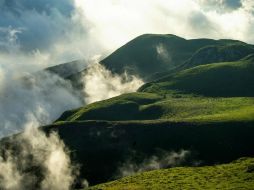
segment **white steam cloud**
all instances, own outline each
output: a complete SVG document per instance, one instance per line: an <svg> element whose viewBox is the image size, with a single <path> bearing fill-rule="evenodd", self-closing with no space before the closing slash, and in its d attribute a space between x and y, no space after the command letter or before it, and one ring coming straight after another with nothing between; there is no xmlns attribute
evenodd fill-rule
<svg viewBox="0 0 254 190"><path fill-rule="evenodd" d="M68 152L63 142L61 141L56 133L51 133L47 137L45 133L38 130L38 124L36 120L33 116L29 116L29 123L27 123L25 132L15 137L9 142L13 148L1 147L0 164L0 189L7 190L23 190L30 189L53 190L69 190L73 184L74 181L77 174L77 167L72 165Z"/></svg>
<svg viewBox="0 0 254 190"><path fill-rule="evenodd" d="M142 80L134 76L126 75L128 74L121 75L113 74L109 71L105 69L102 65L94 63L89 67L80 79L84 86L81 93L72 87L71 83L54 74L47 72L39 72L31 74L22 72L19 74L17 69L11 70L7 68L0 68L0 118L1 122L0 127L0 138L20 131L22 130L24 125L29 121L27 117L28 114L32 115L40 125L50 124L60 116L64 111L76 108L82 106L85 102L86 104L116 96L121 94L135 91L143 84Z"/></svg>
<svg viewBox="0 0 254 190"><path fill-rule="evenodd" d="M59 117L59 116L63 111L81 106L82 102L75 92L70 84L61 78L56 75L51 74L46 72L34 73L35 74L24 73L20 75L10 71L2 69L0 66L0 71L1 75L0 80L0 118L1 122L0 127L0 138L18 131L22 130L24 125L28 122L30 118L26 118L28 114L32 115L37 121L41 125L49 124L50 123ZM15 70L16 72L19 70Z"/></svg>
<svg viewBox="0 0 254 190"><path fill-rule="evenodd" d="M118 174L117 177L123 177L127 176L132 175L138 172L143 172L153 170L178 166L184 163L186 160L191 154L191 152L187 150L181 150L178 152L173 152L175 151L165 153L161 156L153 156L146 159L141 163L138 164L133 162L129 160L120 166L118 170Z"/></svg>
<svg viewBox="0 0 254 190"><path fill-rule="evenodd" d="M169 64L167 63L171 62L171 57L167 49L164 44L160 43L160 44L156 46L156 50L158 58L163 62L161 63Z"/></svg>
<svg viewBox="0 0 254 190"><path fill-rule="evenodd" d="M87 72L85 72L82 78L82 81L84 85L84 100L86 103L90 103L110 98L125 93L133 92L137 90L144 82L139 78L133 75L123 74L124 75L113 74L103 66L101 64L95 63L93 65L88 68L87 67Z"/></svg>

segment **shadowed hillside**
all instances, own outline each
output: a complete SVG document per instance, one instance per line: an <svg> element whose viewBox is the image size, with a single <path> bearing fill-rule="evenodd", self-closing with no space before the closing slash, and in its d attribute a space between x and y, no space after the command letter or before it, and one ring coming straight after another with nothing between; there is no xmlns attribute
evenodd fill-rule
<svg viewBox="0 0 254 190"><path fill-rule="evenodd" d="M101 61L101 64L114 73L122 74L122 73L126 72L140 76L143 80L149 81L160 78L166 75L188 68L199 65L217 62L230 61L236 61L254 52L253 46L240 41L221 39L223 40L203 39L192 39L188 40L171 34L164 35L156 34L146 34L138 37L129 42L118 49L110 55ZM86 68L85 70L71 74L66 77L75 85L81 76L86 73ZM69 66L65 65L68 71Z"/></svg>
<svg viewBox="0 0 254 190"><path fill-rule="evenodd" d="M254 155L254 122L219 122L211 123L201 122L197 123L185 122L154 121L127 121L119 122L97 121L61 122L50 126L44 127L44 131L53 130L57 131L66 144L72 151L72 160L82 163L81 174L84 177L92 184L96 184L112 180L117 178L117 174L121 165L130 161L134 164L140 163L153 156L163 156L160 152L168 152L184 150L188 150L191 154L188 160L182 164L187 165L192 165L196 162L202 165L208 165L218 163L224 163L246 156L250 156Z"/></svg>
<svg viewBox="0 0 254 190"><path fill-rule="evenodd" d="M186 40L186 39L173 35L163 35L145 34L134 39L117 50L100 62L113 72L122 73L126 70L139 75L143 78L160 78L160 75L165 75L165 71L178 70L188 67L215 62L228 61L236 61L254 52L253 46L239 41L231 40L223 40L201 39ZM160 74L153 75L158 72Z"/></svg>
<svg viewBox="0 0 254 190"><path fill-rule="evenodd" d="M253 55L250 55L237 62L229 62L217 63L199 66L195 67L175 73L154 82L149 83L140 88L140 91L147 92L158 92L163 93L163 91L167 92L169 90L177 91L183 93L188 93L201 95L213 97L254 97L254 62Z"/></svg>

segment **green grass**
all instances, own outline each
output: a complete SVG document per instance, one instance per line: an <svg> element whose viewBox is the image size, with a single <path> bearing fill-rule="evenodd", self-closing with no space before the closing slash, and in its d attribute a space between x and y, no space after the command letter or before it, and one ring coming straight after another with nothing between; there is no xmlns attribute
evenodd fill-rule
<svg viewBox="0 0 254 190"><path fill-rule="evenodd" d="M77 109L65 112L58 120L59 121L64 121L87 120L97 120L95 119L102 120L129 120L135 117L136 117L136 112L138 112L139 106L142 105L152 103L161 99L163 98L159 95L151 93L131 93L129 94L125 94L117 97L102 101L93 103L84 107Z"/></svg>
<svg viewBox="0 0 254 190"><path fill-rule="evenodd" d="M207 122L216 121L249 121L254 120L254 98L215 98L195 97L190 98L170 98L163 101L157 102L153 104L141 106L140 110L144 116L154 115L158 115L158 119L165 119L173 121L183 121L196 122L203 121Z"/></svg>
<svg viewBox="0 0 254 190"><path fill-rule="evenodd" d="M226 62L203 65L181 71L177 73L153 82L146 84L139 89L140 93L135 93L127 94L99 102L94 103L78 109L65 112L57 121L95 120L108 120L112 121L166 119L172 121L186 121L193 122L202 121L206 122L213 121L247 121L254 120L254 102L252 97L254 97L254 55L250 55L236 62Z"/></svg>
<svg viewBox="0 0 254 190"><path fill-rule="evenodd" d="M177 91L181 92L181 93L194 94L213 97L254 97L254 59L252 55L246 58L236 62L230 62L216 63L198 66L193 68L184 70L161 79L154 82L148 83L141 87L139 91L146 92L162 93L166 93L170 90Z"/></svg>
<svg viewBox="0 0 254 190"><path fill-rule="evenodd" d="M214 46L206 46L202 48L201 48L196 52L194 53L190 59L185 62L185 68L190 68L195 66L202 65L210 63L226 62L231 61L236 61L250 54L254 53L254 47L247 44L239 43L235 43L233 44L229 44L217 46L213 45Z"/></svg>
<svg viewBox="0 0 254 190"><path fill-rule="evenodd" d="M200 167L183 167L157 170L138 174L120 179L121 180L114 181L89 188L91 190L144 190L151 189L156 190L167 189L178 190L182 189L187 190L198 189L202 190L204 189L208 190L221 189L230 189L241 190L239 189L249 190L254 189L254 158L243 158L228 164Z"/></svg>
<svg viewBox="0 0 254 190"><path fill-rule="evenodd" d="M94 120L122 121L127 120L154 120L161 119L170 121L187 122L205 122L228 121L254 121L254 98L248 98L244 97L240 98L218 98L196 97L189 95L176 95L162 96L151 93L131 93L88 105L79 109L65 112L57 121L71 121Z"/></svg>

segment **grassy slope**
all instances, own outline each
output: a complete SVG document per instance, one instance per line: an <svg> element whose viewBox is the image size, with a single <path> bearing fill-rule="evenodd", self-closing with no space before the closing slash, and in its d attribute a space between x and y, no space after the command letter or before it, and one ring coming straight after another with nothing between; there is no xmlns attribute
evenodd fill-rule
<svg viewBox="0 0 254 190"><path fill-rule="evenodd" d="M165 119L171 121L180 121L197 122L202 121L206 122L225 121L254 121L254 98L211 98L203 97L183 96L177 95L180 97L165 97L151 93L134 93L130 94L127 94L106 100L94 103L76 110L68 111L63 114L57 121L71 121L94 120L106 120L110 121L131 120L142 120Z"/></svg>
<svg viewBox="0 0 254 190"><path fill-rule="evenodd" d="M254 68L254 55L250 55L236 62L226 62L203 65L184 70L161 79L147 84L140 88L139 93L135 93L127 94L104 101L94 103L79 109L66 112L58 119L63 121L88 120L140 120L163 119L167 119L171 121L189 121L193 122L202 121L243 121L254 120Z"/></svg>
<svg viewBox="0 0 254 190"><path fill-rule="evenodd" d="M254 56L251 55L241 60L236 62L229 62L217 63L205 65L194 67L190 69L184 70L161 79L154 82L148 83L141 88L140 91L147 92L156 92L167 93L167 91L172 90L184 93L192 94L196 94L213 97L254 97Z"/></svg>
<svg viewBox="0 0 254 190"><path fill-rule="evenodd" d="M195 122L204 121L208 122L221 121L249 121L254 120L254 98L210 98L198 97L196 98L188 98L170 99L141 107L142 111L146 113L155 114L159 112L156 108L161 111L160 115L159 115L161 119L164 119L178 121L184 121Z"/></svg>
<svg viewBox="0 0 254 190"><path fill-rule="evenodd" d="M151 171L151 172L140 173L133 176L126 177L122 179L93 187L89 188L92 190L134 190L157 189L159 190L164 189L168 189L177 190L184 189L188 190L193 189L211 189L209 190L218 189L254 189L254 158L244 158L229 164L201 167L183 167Z"/></svg>
<svg viewBox="0 0 254 190"><path fill-rule="evenodd" d="M206 120L252 120L254 117L253 98L218 98L196 97L192 95L182 95L182 93L191 93L199 95L204 95L214 97L232 97L236 96L243 97L254 96L254 65L253 56L250 56L240 61L236 62L217 63L199 66L179 72L168 77L159 80L145 85L139 90L145 92L153 92L153 94L149 93L134 93L121 96L104 101L92 104L77 110L65 112L59 120L66 120L70 121L79 120L134 120L157 119L163 119L189 121Z"/></svg>
<svg viewBox="0 0 254 190"><path fill-rule="evenodd" d="M226 62L239 60L253 53L254 47L248 44L243 44L245 43L237 42L239 43L235 43L217 46L213 45L214 46L206 46L202 48L201 48L193 54L189 60L187 60L185 64L186 68L188 68L200 65L211 63Z"/></svg>
<svg viewBox="0 0 254 190"><path fill-rule="evenodd" d="M243 42L234 42L230 43L226 41L221 40L223 43L215 45L208 45L203 47L199 49L188 59L182 65L171 70L158 73L154 74L149 77L150 81L165 77L166 76L170 74L178 72L182 70L197 66L206 64L222 62L237 61L249 55L250 54L254 53L254 48L252 45L241 43Z"/></svg>
<svg viewBox="0 0 254 190"><path fill-rule="evenodd" d="M153 103L163 98L159 95L151 93L132 93L130 94L125 94L121 96L98 102L90 104L90 105L78 109L65 112L58 120L60 121L63 120L69 121L82 120L88 120L86 119L93 120L129 120L133 118L136 118L138 109L139 109L139 105L143 105Z"/></svg>

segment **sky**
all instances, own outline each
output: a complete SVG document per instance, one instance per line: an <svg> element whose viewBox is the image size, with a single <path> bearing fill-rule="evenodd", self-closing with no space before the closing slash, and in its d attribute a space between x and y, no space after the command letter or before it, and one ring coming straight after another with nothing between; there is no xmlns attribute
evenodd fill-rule
<svg viewBox="0 0 254 190"><path fill-rule="evenodd" d="M40 68L60 63L82 58L89 59L95 56L105 56L125 43L139 35L146 33L160 33L165 34L169 33L188 38L232 38L242 40L250 43L254 43L254 38L252 34L254 29L254 2L250 0L137 0L35 0L0 0L0 51L6 63L18 62L16 59L6 61L6 55L14 54L19 58L20 62L30 62L36 58L35 68ZM0 57L0 65L2 61Z"/></svg>

